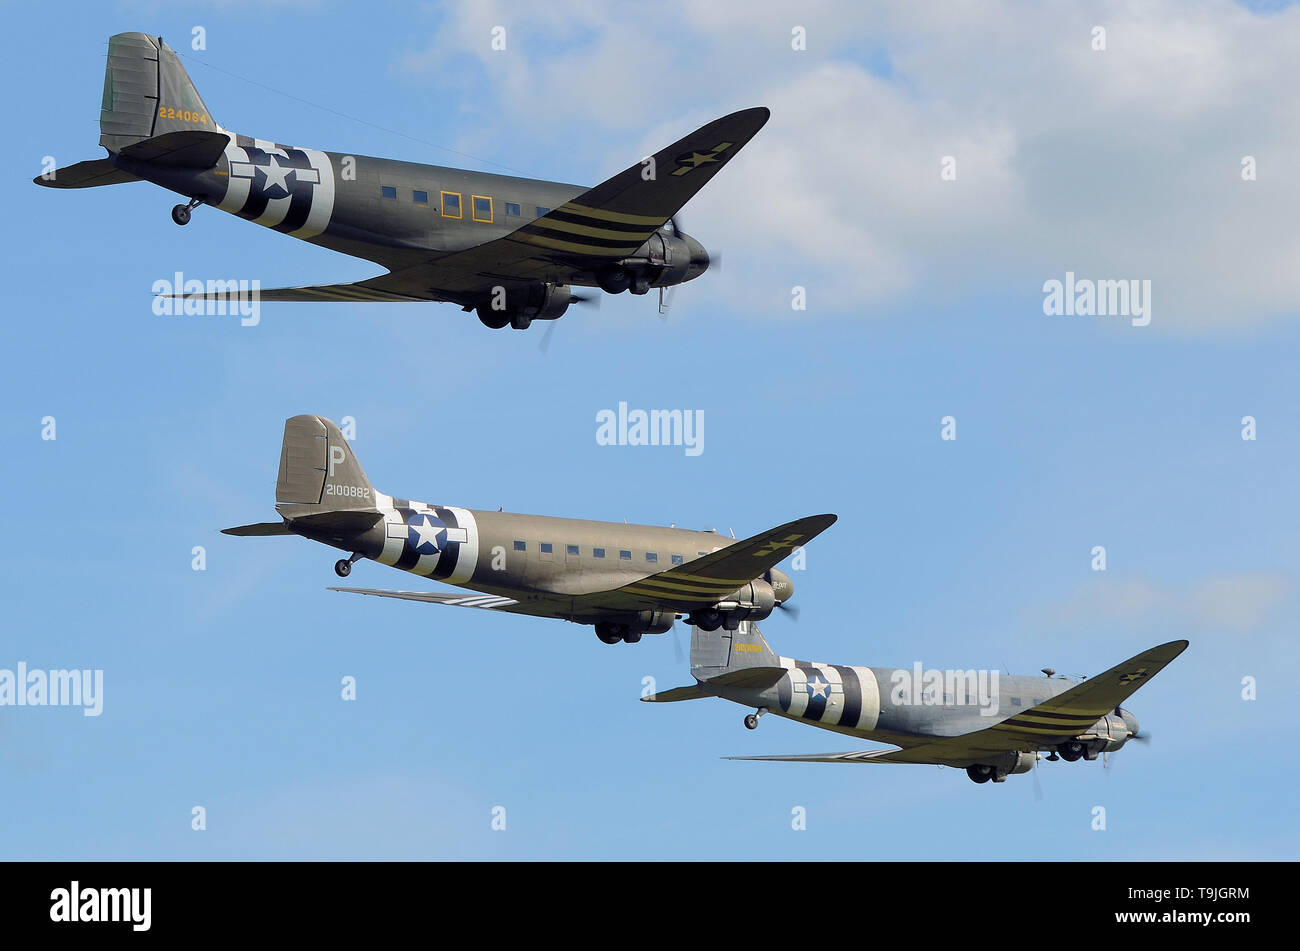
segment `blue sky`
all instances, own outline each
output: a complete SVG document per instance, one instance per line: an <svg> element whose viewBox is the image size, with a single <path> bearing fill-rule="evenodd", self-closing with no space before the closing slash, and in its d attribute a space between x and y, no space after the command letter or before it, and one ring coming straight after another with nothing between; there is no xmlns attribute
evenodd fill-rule
<svg viewBox="0 0 1300 951"><path fill-rule="evenodd" d="M1259 17L1234 4L1156 5L1140 18L1108 5L1051 14L1007 3L933 23L901 4L867 16L847 5L670 11L676 28L576 3L547 8L372 5L361 29L337 3L90 4L47 41L14 48L0 70L12 88L4 166L8 276L3 419L10 499L0 577L7 617L0 666L103 668L105 711L0 707L0 759L11 817L3 858L1014 859L1297 858L1299 841L1286 808L1296 707L1297 419L1294 205L1294 10ZM838 512L795 579L802 615L761 624L778 652L838 663L1099 671L1151 645L1185 635L1192 647L1130 703L1154 741L1095 764L1043 764L1038 775L978 788L952 769L728 763L722 755L846 750L869 745L770 717L750 733L740 707L715 700L660 706L638 703L643 677L685 684L688 630L610 648L576 625L332 594L334 552L296 538L229 539L218 528L271 518L282 420L303 412L356 419L356 452L379 489L440 504L753 532L804 514ZM771 124L684 211L685 226L726 263L679 293L668 320L628 294L564 316L543 353L540 331L491 333L450 305L264 305L259 326L152 314L150 284L175 272L289 284L363 279L376 269L204 208L183 231L168 219L175 196L142 183L62 194L30 184L47 154L63 165L94 157L106 38L126 29L158 33L183 52L206 103L226 128L300 145L595 183L718 114L759 103L773 107ZM1154 281L1153 322L1043 315L1043 283L1066 273ZM595 413L618 406L703 409L706 451L596 445ZM10 35L44 35L47 16L35 6L6 9ZM416 580L365 562L351 576L361 586L407 587ZM486 30L506 24L508 51L491 53ZM1087 48L1092 24L1107 23L1108 51ZM940 182L939 159L956 155L958 181ZM790 51L791 26L807 26L809 50ZM1258 157L1259 180L1239 180L1244 155ZM1107 547L1107 572L1089 569L1093 545ZM357 677L358 700L339 699L342 676ZM808 310L790 310L792 287L807 288ZM207 50L187 49L193 26L205 27ZM507 808L507 831L491 831L492 807ZM1258 678L1258 700L1240 699L1244 676ZM192 806L207 809L207 830L190 830ZM1108 831L1091 830L1095 805L1107 808ZM938 438L946 415L957 418L957 440ZM807 809L807 831L791 830L793 807ZM193 546L206 547L206 571L191 570ZM1257 419L1258 439L1241 440L1245 415ZM40 439L44 416L56 418L57 440ZM370 125L262 89L282 90Z"/></svg>

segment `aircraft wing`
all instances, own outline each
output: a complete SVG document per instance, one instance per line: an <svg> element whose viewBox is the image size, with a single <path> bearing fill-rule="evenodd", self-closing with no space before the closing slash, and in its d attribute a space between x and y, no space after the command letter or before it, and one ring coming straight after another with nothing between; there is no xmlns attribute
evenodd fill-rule
<svg viewBox="0 0 1300 951"><path fill-rule="evenodd" d="M521 602L507 597L477 593L473 594L465 594L338 587L330 587L329 590L342 592L471 608L510 611Z"/></svg>
<svg viewBox="0 0 1300 951"><path fill-rule="evenodd" d="M437 259L424 273L435 272L440 289L461 294L482 290L486 281L564 278L557 270L589 269L630 256L690 200L762 128L771 114L766 107L746 109L710 122L652 156L652 167L647 158L505 236ZM654 167L653 178L645 172Z"/></svg>
<svg viewBox="0 0 1300 951"><path fill-rule="evenodd" d="M566 282L575 271L587 271L632 255L720 170L765 124L770 114L764 106L735 112L705 125L652 156L655 175L645 175L650 159L640 162L503 237L355 283L264 289L258 291L260 301L324 301L377 302L444 301L471 307L497 284L539 281ZM174 143L187 149L168 161L188 160L204 147L202 141ZM233 301L235 292L212 290L191 296L199 300ZM209 133L173 133L157 141L175 137L212 135ZM190 295L178 293L167 296L187 299Z"/></svg>
<svg viewBox="0 0 1300 951"><path fill-rule="evenodd" d="M733 543L719 550L614 589L577 596L573 599L575 611L618 611L669 610L684 612L712 605L760 576L790 555L793 550L814 538L836 521L836 515L824 514L799 519Z"/></svg>
<svg viewBox="0 0 1300 951"><path fill-rule="evenodd" d="M820 754L737 757L731 759L813 762L858 762L931 764L962 767L977 763L988 756L1053 746L1084 732L1103 716L1111 712L1151 678L1185 650L1189 641L1179 639L1148 650L1058 695L980 731L918 743L903 749Z"/></svg>

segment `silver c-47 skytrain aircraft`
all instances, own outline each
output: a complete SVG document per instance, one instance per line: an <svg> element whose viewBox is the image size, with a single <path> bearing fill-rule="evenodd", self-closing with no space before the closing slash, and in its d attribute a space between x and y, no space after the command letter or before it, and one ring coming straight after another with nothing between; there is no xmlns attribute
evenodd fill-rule
<svg viewBox="0 0 1300 951"><path fill-rule="evenodd" d="M573 301L590 299L570 290L575 285L640 294L690 281L709 268L709 255L697 241L678 230L674 216L766 123L769 110L755 107L715 120L594 188L294 147L226 132L207 109L174 51L159 38L137 32L110 37L99 140L110 155L37 176L35 183L55 188L81 188L145 180L190 198L171 212L178 225L188 223L193 208L207 204L308 242L381 264L387 274L355 283L259 290L260 301L444 301L475 311L486 326L526 329L533 320L558 319ZM202 300L231 301L235 292L209 288Z"/></svg>
<svg viewBox="0 0 1300 951"><path fill-rule="evenodd" d="M796 520L742 540L726 539L713 532L548 517L430 505L384 495L372 486L336 423L315 415L299 415L286 420L276 490L277 510L283 520L224 529L225 534L244 536L299 535L352 553L334 565L338 576L348 577L352 564L363 557L479 593L469 595L437 592L334 588L346 592L568 620L593 626L604 643L638 642L643 634L667 632L680 615L705 628L733 628L747 620L765 618L793 596L793 582L774 566L835 522L836 515L816 515Z"/></svg>
<svg viewBox="0 0 1300 951"><path fill-rule="evenodd" d="M935 671L937 680L918 669L840 666L801 661L776 655L753 622L745 621L731 631L693 630L690 670L697 683L641 698L658 703L717 696L757 710L744 718L746 727L756 729L760 715L770 713L832 731L894 745L899 749L820 754L730 757L734 759L835 763L910 763L962 767L975 783L1003 782L1008 775L1030 771L1042 752L1071 762L1117 751L1131 739L1142 738L1136 718L1120 704L1186 649L1187 640L1172 641L1145 651L1095 677L1075 682L1044 669L1045 677L1004 676L996 679L996 690L980 692L977 671Z"/></svg>

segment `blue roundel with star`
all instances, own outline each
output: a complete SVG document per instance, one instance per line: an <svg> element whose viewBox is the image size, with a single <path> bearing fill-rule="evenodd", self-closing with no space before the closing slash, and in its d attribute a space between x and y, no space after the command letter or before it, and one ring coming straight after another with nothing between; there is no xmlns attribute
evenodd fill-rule
<svg viewBox="0 0 1300 951"><path fill-rule="evenodd" d="M417 512L412 514L408 520L408 543L414 551L421 555L432 555L440 553L447 540L447 525L435 515Z"/></svg>

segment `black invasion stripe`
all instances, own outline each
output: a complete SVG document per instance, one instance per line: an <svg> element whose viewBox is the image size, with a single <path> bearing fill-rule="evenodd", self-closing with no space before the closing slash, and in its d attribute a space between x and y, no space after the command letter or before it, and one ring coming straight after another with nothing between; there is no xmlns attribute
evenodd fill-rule
<svg viewBox="0 0 1300 951"><path fill-rule="evenodd" d="M704 596L716 598L737 590L732 586L726 583L711 586L679 581L675 579L659 579L652 576L632 583L638 587L691 596Z"/></svg>
<svg viewBox="0 0 1300 951"><path fill-rule="evenodd" d="M851 727L856 727L861 714L862 700L862 690L860 681L856 671L849 667L835 665L834 669L839 673L843 684L844 708L837 725Z"/></svg>
<svg viewBox="0 0 1300 951"><path fill-rule="evenodd" d="M1014 718L1002 722L997 726L1008 726L1031 730L1042 733L1072 735L1079 733L1083 727L1077 724L1073 725L1062 725L1028 722Z"/></svg>
<svg viewBox="0 0 1300 951"><path fill-rule="evenodd" d="M801 717L820 722L827 706L827 697L820 695L815 696L804 687L809 696L808 704ZM813 667L804 668L807 680L811 681L815 677L822 681L827 679L817 668Z"/></svg>
<svg viewBox="0 0 1300 951"><path fill-rule="evenodd" d="M597 249L606 249L617 250L630 248L634 249L644 242L645 238L634 240L637 236L633 236L628 239L614 239L593 237L584 235L578 235L532 224L525 227L524 232L538 236L587 246Z"/></svg>
<svg viewBox="0 0 1300 951"><path fill-rule="evenodd" d="M249 162L253 167L253 175L250 181L249 195L243 206L237 213L241 217L251 220L255 220L265 212L268 201L257 168L260 163L256 160L260 157L265 157L268 153L251 145L247 147Z"/></svg>
<svg viewBox="0 0 1300 951"><path fill-rule="evenodd" d="M1090 723L1094 722L1101 718L1101 714L1073 714L1041 710L1033 708L1025 711L1017 716L1031 715L1041 717L1066 720L1085 720Z"/></svg>
<svg viewBox="0 0 1300 951"><path fill-rule="evenodd" d="M293 178L290 207L283 221L272 229L286 234L297 230L305 225L312 206L316 186L309 182L299 182L296 171ZM310 170L312 166L306 153L298 149L290 149L288 152L290 165L295 169Z"/></svg>
<svg viewBox="0 0 1300 951"><path fill-rule="evenodd" d="M403 542L403 550L393 566L403 570L411 570L417 563L420 556L414 549L410 542L409 521L415 513L409 506L409 502L396 506L404 524L408 526Z"/></svg>
<svg viewBox="0 0 1300 951"><path fill-rule="evenodd" d="M657 229L649 225L611 221L588 216L562 209L556 209L543 218L563 221L574 224L614 231L626 232L630 235L642 235L642 241Z"/></svg>
<svg viewBox="0 0 1300 951"><path fill-rule="evenodd" d="M452 575L459 561L461 542L448 542L446 547L441 551L436 565L430 576L438 580L444 580ZM433 506L434 512L449 528L459 528L455 515L449 510L443 507Z"/></svg>

